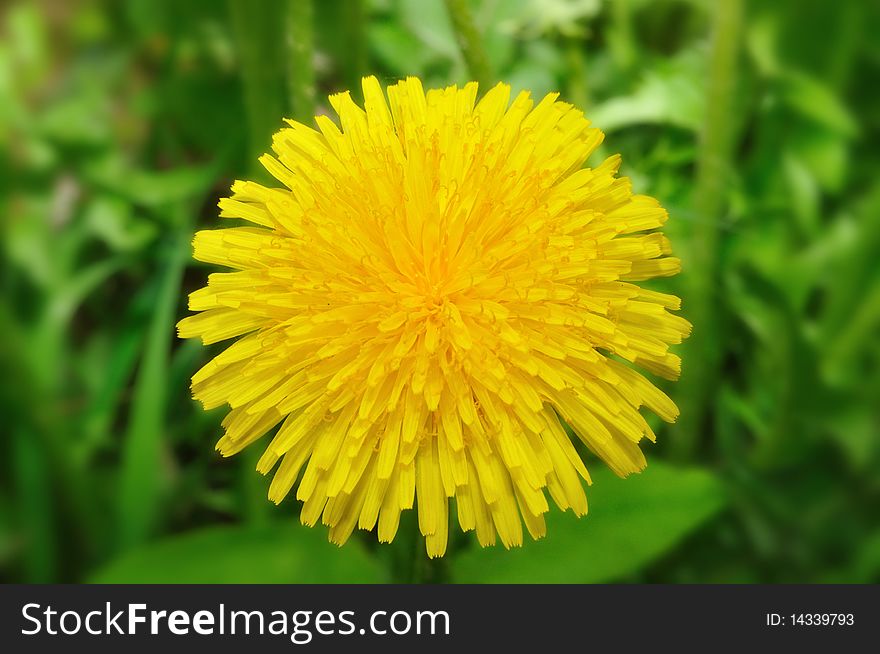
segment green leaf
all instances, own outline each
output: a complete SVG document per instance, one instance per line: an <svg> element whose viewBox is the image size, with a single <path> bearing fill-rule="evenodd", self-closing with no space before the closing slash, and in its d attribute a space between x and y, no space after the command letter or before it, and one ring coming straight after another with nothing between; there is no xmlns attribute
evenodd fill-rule
<svg viewBox="0 0 880 654"><path fill-rule="evenodd" d="M601 4L599 0L534 0L522 6L519 16L509 22L508 29L514 33L533 37L543 34L559 34L575 37L583 37L587 32L583 23L594 19L601 9Z"/></svg>
<svg viewBox="0 0 880 654"><path fill-rule="evenodd" d="M858 547L858 553L855 558L852 579L858 582L872 582L876 583L880 576L880 530L876 530L865 538ZM848 580L848 584L853 582Z"/></svg>
<svg viewBox="0 0 880 654"><path fill-rule="evenodd" d="M183 272L189 255L189 229L183 216L178 216L174 221L184 225L175 236L164 259L160 259L159 287L155 309L151 318L133 392L132 403L122 447L122 459L117 498L119 515L118 538L121 546L127 547L141 543L147 538L160 520L163 479L162 451L167 433L166 415L169 390L166 385L171 343L174 336L174 319ZM187 212L187 207L179 207L178 213Z"/></svg>
<svg viewBox="0 0 880 654"><path fill-rule="evenodd" d="M783 95L786 102L804 116L843 136L852 137L858 135L859 125L849 109L828 85L824 81L802 74L791 72L786 75L782 89Z"/></svg>
<svg viewBox="0 0 880 654"><path fill-rule="evenodd" d="M431 53L426 49L421 47L421 43L417 37L410 32L403 29L397 23L373 21L368 28L368 37L370 46L376 58L384 65L397 75L403 76L412 71L424 71L433 58Z"/></svg>
<svg viewBox="0 0 880 654"><path fill-rule="evenodd" d="M461 61L462 57L451 21L445 7L442 2L432 2L426 3L419 0L402 0L400 4L400 20L422 43L424 47L431 51L435 52L452 61Z"/></svg>
<svg viewBox="0 0 880 654"><path fill-rule="evenodd" d="M853 469L860 472L865 472L869 470L878 450L878 444L876 434L876 417L869 412L865 411L861 398L850 399L850 406L833 414L833 418L826 421L829 434L839 447ZM880 569L880 532L878 532L878 569Z"/></svg>
<svg viewBox="0 0 880 654"><path fill-rule="evenodd" d="M832 193L839 192L847 180L850 163L850 147L847 137L819 126L807 124L797 127L797 136L792 143L791 150L822 188Z"/></svg>
<svg viewBox="0 0 880 654"><path fill-rule="evenodd" d="M505 77L505 81L511 85L513 97L521 91L525 90L530 92L533 98L538 99L555 90L557 85L557 76L564 68L564 62L558 50L538 41L527 42L523 47L523 56L509 70Z"/></svg>
<svg viewBox="0 0 880 654"><path fill-rule="evenodd" d="M595 126L606 132L610 132L636 125L654 124L675 126L696 132L701 129L706 111L705 93L699 81L705 77L705 58L699 51L689 51L676 58L648 70L636 89L631 95L613 97L595 106L590 113L589 118Z"/></svg>
<svg viewBox="0 0 880 654"><path fill-rule="evenodd" d="M108 193L117 194L122 200L155 211L159 218L169 212L169 205L192 199L206 192L216 180L218 166L226 155L225 151L215 160L209 163L192 166L181 166L166 170L146 170L129 167L118 155L111 155L92 160L83 171L85 180Z"/></svg>
<svg viewBox="0 0 880 654"><path fill-rule="evenodd" d="M592 474L593 484L589 490L590 510L589 515L579 519L569 512L563 513L555 509L546 514L547 536L542 540L525 542L523 547L507 552L492 548L470 550L454 559L452 567L454 580L461 583L594 583L611 581L637 571L670 550L688 534L719 511L726 504L721 482L711 473L697 468L679 468L652 460L644 473L621 480L604 468Z"/></svg>
<svg viewBox="0 0 880 654"><path fill-rule="evenodd" d="M328 542L324 529L311 529L292 522L259 526L226 526L205 528L162 540L126 553L90 577L91 583L376 583L385 581L385 575L378 562L370 557L355 540L340 548Z"/></svg>
<svg viewBox="0 0 880 654"><path fill-rule="evenodd" d="M135 217L132 205L120 198L108 195L98 195L87 204L84 210L84 219L92 233L104 242L108 247L117 252L134 252L143 248L155 235L157 228L153 223Z"/></svg>

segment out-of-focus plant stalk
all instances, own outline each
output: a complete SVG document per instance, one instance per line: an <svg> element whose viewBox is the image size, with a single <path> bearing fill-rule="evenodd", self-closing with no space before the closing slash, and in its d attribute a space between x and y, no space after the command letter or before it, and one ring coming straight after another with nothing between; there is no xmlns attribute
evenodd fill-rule
<svg viewBox="0 0 880 654"><path fill-rule="evenodd" d="M587 84L586 68L584 54L584 38L576 36L565 37L565 53L570 72L568 79L568 96L567 100L580 110L586 110L590 103L589 92Z"/></svg>
<svg viewBox="0 0 880 654"><path fill-rule="evenodd" d="M276 0L230 0L229 5L234 36L240 62L245 106L248 124L248 162L251 174L266 177L257 161L258 157L269 148L271 135L280 127L286 102L285 61L286 56L282 31L287 23L285 15L286 4Z"/></svg>
<svg viewBox="0 0 880 654"><path fill-rule="evenodd" d="M720 224L728 196L726 188L730 178L731 155L738 125L733 112L736 83L737 60L740 50L742 11L742 0L721 0L715 5L714 28L710 57L705 120L698 157L696 186L693 202L695 219L691 250L684 264L685 275L689 281L683 311L694 325L693 333L686 345L682 381L676 392L681 404L681 418L672 443L673 453L680 459L690 459L698 446L716 384L720 357L720 330L723 326L716 300L719 281L719 242Z"/></svg>
<svg viewBox="0 0 880 654"><path fill-rule="evenodd" d="M58 569L57 520L56 509L52 501L52 475L46 459L50 458L43 451L43 444L27 426L16 425L11 433L13 472L13 479L19 501L20 521L27 535L28 545L23 554L24 580L29 583L49 583L57 580Z"/></svg>
<svg viewBox="0 0 880 654"><path fill-rule="evenodd" d="M340 0L339 15L340 22L341 38L345 46L344 55L341 59L343 82L354 98L359 98L361 91L361 79L366 73L368 68L366 42L364 26L366 21L363 0Z"/></svg>
<svg viewBox="0 0 880 654"><path fill-rule="evenodd" d="M458 43L472 78L479 83L481 92L485 92L494 83L488 58L480 35L474 22L467 0L445 0Z"/></svg>
<svg viewBox="0 0 880 654"><path fill-rule="evenodd" d="M285 61L291 54L285 43L284 31L292 25L292 12L307 10L301 6L294 9L293 5L312 4L293 0L289 4L278 0L230 0L230 15L240 60L244 99L248 122L248 159L250 175L258 178L269 179L258 162L258 157L269 149L271 135L281 127L289 92L293 94L293 87L285 84L288 71ZM257 452L248 452L241 457L240 500L245 507L243 513L251 524L264 522L270 509L263 477L253 474L258 457ZM308 41L311 42L311 21L299 20L300 28L309 30ZM301 77L290 82L299 87L298 94L314 84L301 85ZM311 66L310 56L304 51L308 66ZM302 74L297 61L297 72ZM299 111L300 107L293 107L293 111Z"/></svg>
<svg viewBox="0 0 880 654"><path fill-rule="evenodd" d="M286 37L287 47L289 103L293 118L305 124L311 124L314 115L315 93L315 77L313 63L314 37L313 38L314 9L312 0L288 0L287 22L288 26Z"/></svg>
<svg viewBox="0 0 880 654"><path fill-rule="evenodd" d="M611 30L609 36L609 46L613 56L621 70L627 70L632 67L636 57L636 50L632 33L632 18L629 0L614 0L611 5Z"/></svg>

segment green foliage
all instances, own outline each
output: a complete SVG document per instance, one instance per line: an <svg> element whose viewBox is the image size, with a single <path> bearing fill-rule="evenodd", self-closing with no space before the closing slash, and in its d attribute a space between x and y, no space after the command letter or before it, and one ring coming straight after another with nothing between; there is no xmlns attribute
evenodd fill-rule
<svg viewBox="0 0 880 654"><path fill-rule="evenodd" d="M866 582L879 580L880 422L880 92L880 6L869 2L572 0L350 0L306 6L296 3L145 0L41 3L18 0L0 9L0 450L0 580L5 581L435 581ZM253 455L224 461L213 451L223 411L204 412L189 399L188 377L218 350L174 338L174 323L186 313L185 295L201 285L210 269L189 261L188 242L193 228L217 225L216 203L234 179L248 175L283 117L329 112L326 94L354 86L369 71L385 82L413 74L432 87L489 75L538 95L557 90L609 134L600 156L620 151L636 191L656 195L671 213L666 230L685 263L684 274L656 285L684 296L684 316L704 322L685 353L683 384L667 388L684 410L680 426L660 426L645 474L621 481L591 462L590 515L580 520L551 510L547 539L510 552L476 549L472 536L452 533L450 557L432 567L424 559L412 515L403 515L399 537L390 548L358 535L341 551L326 543L324 530L299 527L293 499L276 508L265 500L266 480L253 472ZM473 28L449 17L447 5L467 9Z"/></svg>
<svg viewBox="0 0 880 654"><path fill-rule="evenodd" d="M636 575L646 565L679 544L687 535L721 510L725 503L725 496L721 482L709 473L699 469L681 468L654 462L642 473L621 481L608 470L600 469L594 475L589 497L591 507L587 516L579 519L569 513L553 512L547 516L547 537L538 541L525 543L523 547L503 554L496 548L472 549L463 553L453 561L454 581L473 583L602 583Z"/></svg>
<svg viewBox="0 0 880 654"><path fill-rule="evenodd" d="M150 534L158 513L162 478L156 471L162 469L162 427L166 417L167 398L168 354L173 333L169 333L168 325L173 322L183 272L189 253L189 220L180 220L176 240L162 264L154 308L147 331L142 358L134 385L129 419L123 442L118 501L120 547L129 547L140 543Z"/></svg>
<svg viewBox="0 0 880 654"><path fill-rule="evenodd" d="M377 561L355 543L343 550L327 542L323 535L295 524L258 526L209 527L164 539L142 548L134 549L89 577L91 583L303 583L375 583L386 581L386 574Z"/></svg>

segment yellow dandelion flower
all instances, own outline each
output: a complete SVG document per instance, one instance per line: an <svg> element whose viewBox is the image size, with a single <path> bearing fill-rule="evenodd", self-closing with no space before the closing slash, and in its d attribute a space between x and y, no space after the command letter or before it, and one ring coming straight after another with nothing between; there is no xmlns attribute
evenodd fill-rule
<svg viewBox="0 0 880 654"><path fill-rule="evenodd" d="M678 416L675 404L622 359L670 380L679 374L680 359L668 349L690 332L689 322L668 312L679 308L679 298L639 287L635 282L678 272L667 238L655 231L668 217L655 198L632 194L630 180L616 176L621 157L612 155L594 169L581 166L604 138L581 113L552 94L535 104L524 91L510 103L510 87L499 83L477 103L477 83L425 91L414 77L387 87L387 100L376 78L363 79L364 110L345 92L329 97L340 123L318 115L315 130L293 121L274 136L272 150L260 162L285 188L268 188L250 181L235 181L231 197L220 200L221 217L242 218L252 225L197 232L194 239L194 258L233 270L209 275L207 286L188 296L194 314L178 323L180 337L201 337L205 344L239 338L192 377L193 395L208 408L230 405L218 450L232 456L278 426L257 467L264 475L277 466L268 496L278 504L295 485L304 525L328 524L332 542L343 544L355 528L377 529L380 542L394 539L401 512L415 507L429 556L445 553L451 497L463 531L475 530L479 544L521 545L523 524L534 539L545 534L546 492L561 509L586 514L588 471L563 426L567 424L588 449L622 477L647 465L638 442L655 436L639 410L643 405L668 422Z"/></svg>

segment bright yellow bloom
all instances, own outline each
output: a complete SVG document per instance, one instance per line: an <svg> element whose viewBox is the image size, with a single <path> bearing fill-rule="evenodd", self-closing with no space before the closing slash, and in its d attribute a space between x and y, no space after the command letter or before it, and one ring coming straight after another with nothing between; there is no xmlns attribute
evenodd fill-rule
<svg viewBox="0 0 880 654"><path fill-rule="evenodd" d="M209 275L207 286L189 295L190 310L200 312L179 322L180 337L201 337L206 344L241 337L192 377L193 395L208 408L230 404L218 450L232 456L280 424L257 467L264 475L277 465L268 496L279 503L297 482L303 524L312 525L321 517L333 542L342 544L356 527L377 530L381 542L394 539L401 511L416 505L429 556L441 556L446 548L451 497L462 529L475 531L480 544L521 545L523 521L534 539L545 534L546 490L558 506L582 516L588 509L582 483L589 475L563 424L615 472L623 477L646 466L638 441L655 436L638 409L644 405L668 422L678 416L674 403L622 359L669 379L677 377L681 360L667 349L690 332L689 322L668 312L679 308L679 299L632 283L678 272L667 238L652 230L664 224L668 214L653 198L632 194L629 179L615 177L621 158L613 155L595 168L580 167L604 137L580 112L551 94L535 105L526 92L509 102L510 87L500 83L476 103L477 84L425 91L413 77L387 88L387 102L375 77L363 80L365 111L346 92L329 97L342 128L323 115L316 118L318 132L294 121L275 135L271 154L260 161L285 189L236 180L232 197L220 200L221 217L241 218L253 224L196 233L194 258L235 270Z"/></svg>

